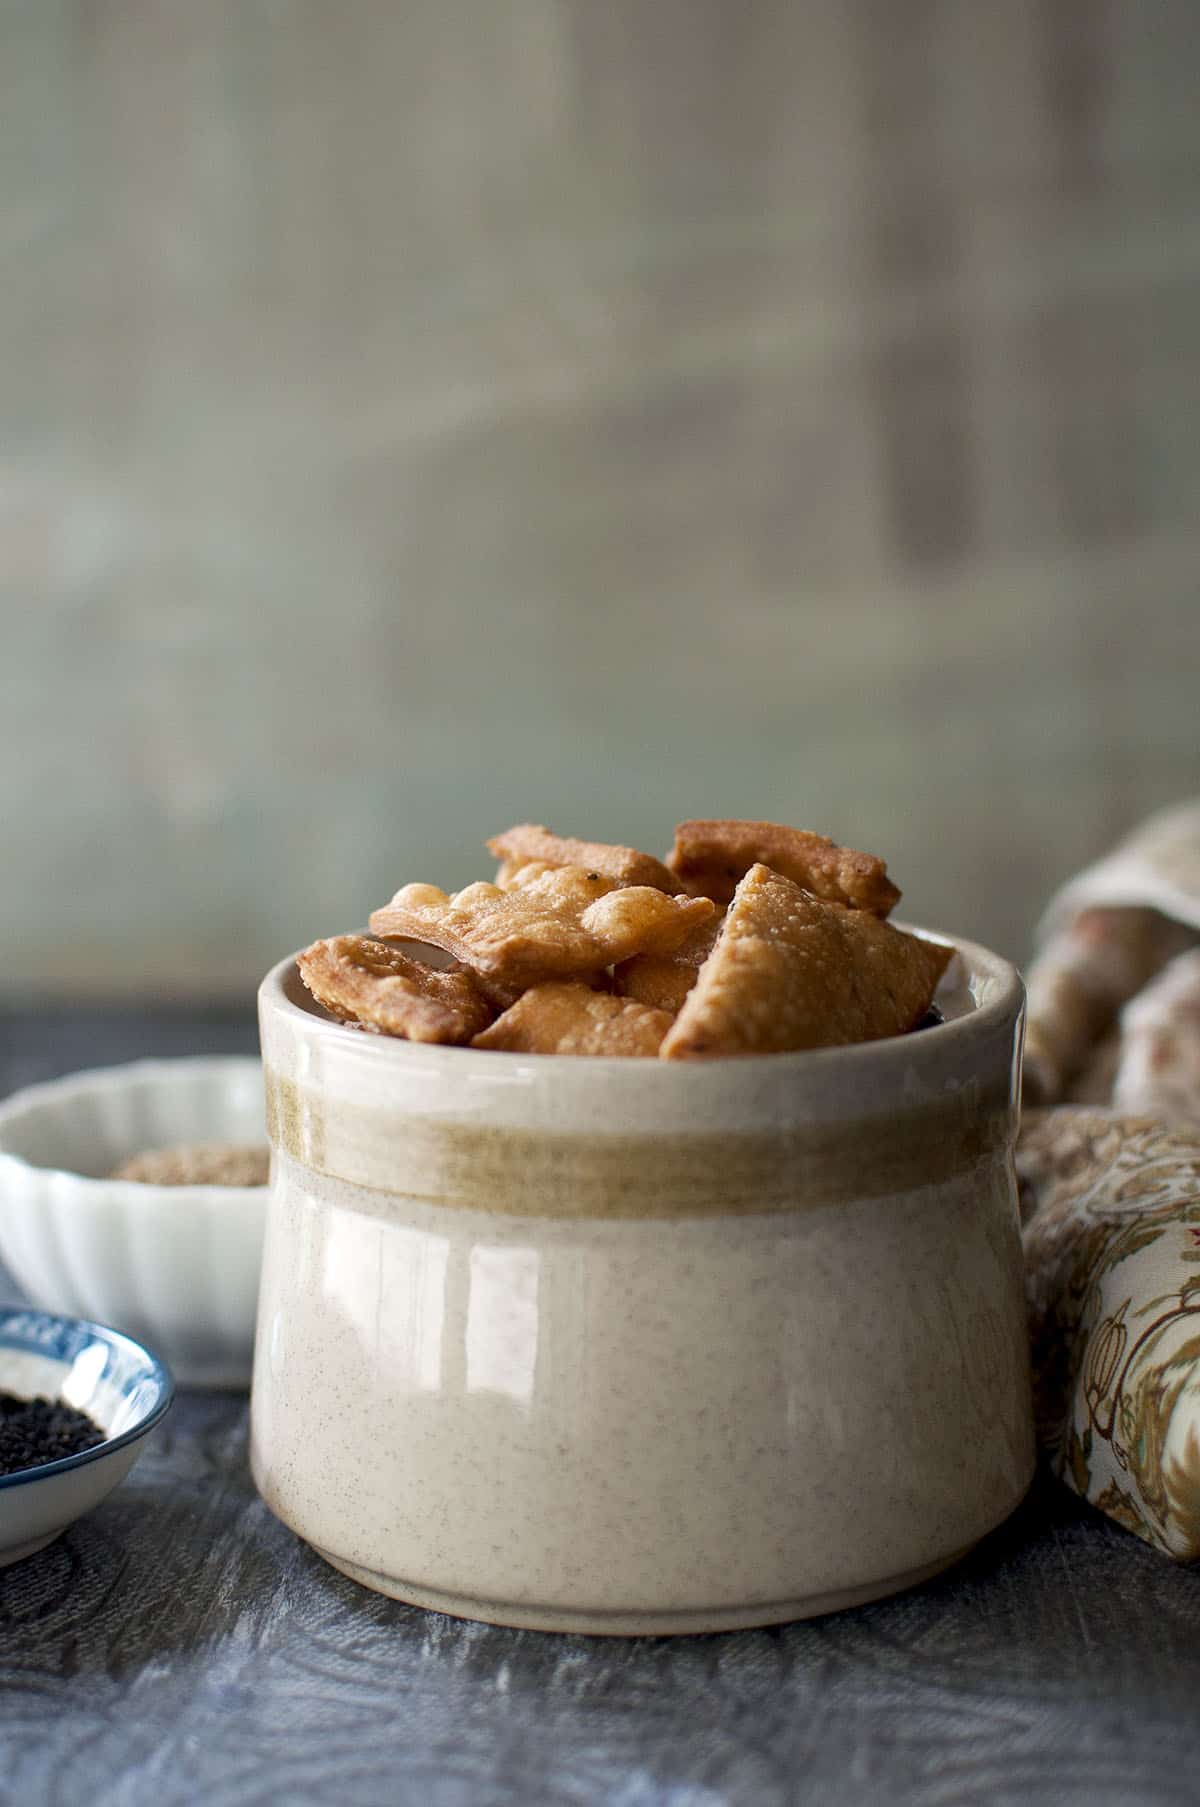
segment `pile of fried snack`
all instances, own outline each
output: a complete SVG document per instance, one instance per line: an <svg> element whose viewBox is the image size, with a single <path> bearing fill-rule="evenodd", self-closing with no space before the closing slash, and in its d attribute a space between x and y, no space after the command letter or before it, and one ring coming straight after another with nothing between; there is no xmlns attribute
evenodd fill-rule
<svg viewBox="0 0 1200 1807"><path fill-rule="evenodd" d="M342 935L317 942L297 957L303 982L321 1005L348 1025L410 1040L514 1052L684 1059L800 1050L900 1035L922 1023L953 949L903 933L884 920L900 896L881 860L805 831L765 822L702 819L679 824L667 862L631 848L562 838L541 826L518 824L486 843L500 864L494 882L477 882L452 895L428 884L408 884L370 918L370 935ZM452 961L437 967L413 952L414 941Z"/></svg>

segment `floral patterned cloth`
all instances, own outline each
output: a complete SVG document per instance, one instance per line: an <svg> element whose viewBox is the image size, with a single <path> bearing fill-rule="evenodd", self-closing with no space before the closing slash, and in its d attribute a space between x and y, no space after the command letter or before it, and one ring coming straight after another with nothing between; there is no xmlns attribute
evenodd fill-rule
<svg viewBox="0 0 1200 1807"><path fill-rule="evenodd" d="M1180 1561L1200 1560L1200 1128L1099 1109L1063 1107L1027 1114L1016 1156L1022 1196L1039 1439L1054 1471L1077 1492L1154 1546Z"/></svg>

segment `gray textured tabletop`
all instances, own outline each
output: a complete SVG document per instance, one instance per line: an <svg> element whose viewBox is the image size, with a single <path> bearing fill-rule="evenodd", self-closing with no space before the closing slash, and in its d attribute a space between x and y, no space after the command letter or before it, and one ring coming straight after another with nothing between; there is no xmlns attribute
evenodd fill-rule
<svg viewBox="0 0 1200 1807"><path fill-rule="evenodd" d="M484 1628L409 1609L365 1592L324 1565L265 1511L248 1478L244 1398L184 1394L127 1483L48 1550L0 1574L0 1802L107 1806L276 1803L616 1803L619 1807L875 1803L1194 1803L1200 1800L1200 1572L1179 1570L1048 1482L1039 1482L1022 1510L956 1571L907 1596L816 1621L766 1631L680 1640L591 1640ZM0 1093L55 1073L149 1054L253 1049L256 1032L245 1012L66 1012L0 1016Z"/></svg>

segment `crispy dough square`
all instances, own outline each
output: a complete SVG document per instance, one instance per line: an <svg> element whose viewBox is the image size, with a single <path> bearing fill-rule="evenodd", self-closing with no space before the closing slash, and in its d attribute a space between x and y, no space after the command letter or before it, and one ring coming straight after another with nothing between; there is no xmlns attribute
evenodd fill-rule
<svg viewBox="0 0 1200 1807"><path fill-rule="evenodd" d="M507 891L481 881L451 896L428 884L404 886L387 906L373 913L369 923L374 934L412 937L441 947L480 972L486 982L525 987L548 980L581 977L642 952L669 952L679 945L695 926L715 911L710 900L668 895L653 887L617 887L614 881L586 869L569 867L548 868L531 882Z"/></svg>
<svg viewBox="0 0 1200 1807"><path fill-rule="evenodd" d="M436 969L427 967L385 941L357 935L344 935L316 942L296 957L301 977L313 996L333 1014L370 1031L427 1043L464 1044L486 1026L496 1014L471 973L459 967Z"/></svg>
<svg viewBox="0 0 1200 1807"><path fill-rule="evenodd" d="M543 1054L654 1057L673 1019L668 1013L576 983L550 982L531 988L471 1044L474 1048Z"/></svg>
<svg viewBox="0 0 1200 1807"><path fill-rule="evenodd" d="M721 905L729 902L740 879L757 862L788 878L817 897L886 917L902 895L886 875L886 863L873 855L846 848L821 835L768 822L733 820L693 820L678 824L668 864L687 893L709 896Z"/></svg>
<svg viewBox="0 0 1200 1807"><path fill-rule="evenodd" d="M628 847L560 837L544 826L519 823L489 840L486 845L502 865L496 881L503 886L505 879L531 862L539 862L551 867L578 867L605 877L622 886L650 886L674 895L678 887L673 874L664 864L652 856Z"/></svg>
<svg viewBox="0 0 1200 1807"><path fill-rule="evenodd" d="M533 861L526 862L514 861L509 862L501 861L493 881L498 889L506 890L518 889L540 877L547 872L556 869L551 862Z"/></svg>
<svg viewBox="0 0 1200 1807"><path fill-rule="evenodd" d="M694 985L700 968L711 951L723 920L723 911L700 923L674 953L667 954L639 954L617 966L614 972L614 982L617 993L650 1007L676 1014Z"/></svg>
<svg viewBox="0 0 1200 1807"><path fill-rule="evenodd" d="M668 1059L781 1052L878 1039L912 1029L926 1012L953 950L905 934L867 912L818 899L782 875L756 863L739 883L721 932L660 1051Z"/></svg>

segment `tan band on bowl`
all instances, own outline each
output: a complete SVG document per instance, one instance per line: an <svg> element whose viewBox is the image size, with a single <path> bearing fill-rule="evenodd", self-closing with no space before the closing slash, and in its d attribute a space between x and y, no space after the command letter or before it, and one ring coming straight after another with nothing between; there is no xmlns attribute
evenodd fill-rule
<svg viewBox="0 0 1200 1807"><path fill-rule="evenodd" d="M1005 1087L965 1086L951 1097L908 1108L900 1116L740 1135L664 1134L645 1136L561 1134L415 1117L381 1126L378 1118L340 1102L331 1113L311 1093L267 1070L268 1131L273 1145L312 1172L370 1190L508 1217L646 1219L794 1212L915 1190L966 1175L986 1159L1011 1152L1016 1132L1016 1109Z"/></svg>

